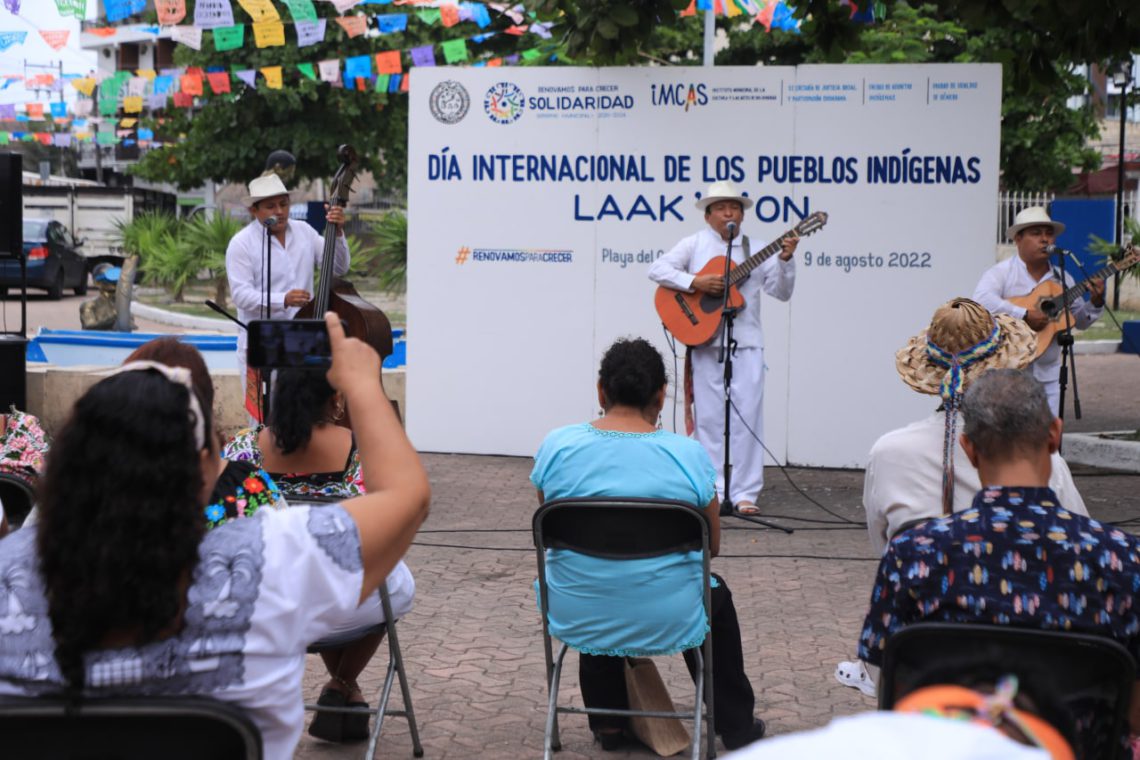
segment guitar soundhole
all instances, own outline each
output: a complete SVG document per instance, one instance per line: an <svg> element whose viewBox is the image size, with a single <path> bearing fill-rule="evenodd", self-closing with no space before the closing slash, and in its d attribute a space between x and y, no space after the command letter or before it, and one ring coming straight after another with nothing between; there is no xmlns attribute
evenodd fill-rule
<svg viewBox="0 0 1140 760"><path fill-rule="evenodd" d="M1059 312L1059 307L1057 303L1054 299L1042 299L1039 305L1039 307L1043 314L1052 320Z"/></svg>

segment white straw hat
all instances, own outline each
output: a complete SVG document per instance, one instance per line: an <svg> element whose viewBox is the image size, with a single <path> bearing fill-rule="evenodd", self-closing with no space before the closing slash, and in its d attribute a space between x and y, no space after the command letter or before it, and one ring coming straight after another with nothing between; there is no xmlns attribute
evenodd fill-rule
<svg viewBox="0 0 1140 760"><path fill-rule="evenodd" d="M250 206L262 200L283 195L290 195L282 180L276 173L256 178L248 185L249 194L246 199L246 205Z"/></svg>
<svg viewBox="0 0 1140 760"><path fill-rule="evenodd" d="M709 186L708 190L695 204L696 208L703 211L711 204L717 201L730 200L740 202L745 210L753 206L753 200L741 195L734 183L727 181L718 181Z"/></svg>
<svg viewBox="0 0 1140 760"><path fill-rule="evenodd" d="M1052 226L1054 236L1064 233L1065 225L1050 218L1045 208L1040 206L1033 206L1021 210L1016 216L1014 222L1007 230L1007 237L1012 240L1018 232L1029 227L1043 225Z"/></svg>

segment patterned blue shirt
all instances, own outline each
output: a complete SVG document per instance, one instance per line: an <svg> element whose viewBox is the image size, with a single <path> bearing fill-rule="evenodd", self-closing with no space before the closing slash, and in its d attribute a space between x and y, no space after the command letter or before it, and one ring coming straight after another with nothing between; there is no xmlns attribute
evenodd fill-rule
<svg viewBox="0 0 1140 760"><path fill-rule="evenodd" d="M1116 638L1135 658L1140 654L1140 623L1134 603L1140 586L1140 539L1113 526L1065 511L1049 488L989 488L978 492L969 510L926 522L892 539L880 563L858 649L860 659L879 666L886 638L907 624L925 621L997 624L1086 633Z"/></svg>

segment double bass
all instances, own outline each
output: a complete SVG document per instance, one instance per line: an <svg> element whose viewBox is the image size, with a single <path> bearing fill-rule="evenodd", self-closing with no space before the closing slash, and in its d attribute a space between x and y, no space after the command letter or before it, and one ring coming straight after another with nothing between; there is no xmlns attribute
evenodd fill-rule
<svg viewBox="0 0 1140 760"><path fill-rule="evenodd" d="M326 224L323 236L324 244L319 279L314 288L313 298L293 317L299 319L321 318L328 310L336 313L345 324L347 335L364 341L377 351L382 360L393 353L393 339L390 321L381 309L364 300L349 281L334 274L335 245L338 232L336 224ZM329 205L343 208L347 203L356 172L357 152L348 144L338 147L337 156L340 165L330 184ZM342 423L347 426L347 414Z"/></svg>

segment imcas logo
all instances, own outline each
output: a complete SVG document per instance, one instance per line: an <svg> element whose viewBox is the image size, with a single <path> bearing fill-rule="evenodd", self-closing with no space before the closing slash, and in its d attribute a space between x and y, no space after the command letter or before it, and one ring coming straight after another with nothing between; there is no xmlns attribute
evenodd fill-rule
<svg viewBox="0 0 1140 760"><path fill-rule="evenodd" d="M494 122L500 124L512 124L521 117L524 107L524 96L520 88L513 83L501 82L494 85L488 90L484 102L484 108L489 118Z"/></svg>
<svg viewBox="0 0 1140 760"><path fill-rule="evenodd" d="M662 106L683 107L686 112L692 107L703 106L709 102L705 83L691 84L676 83L678 84L651 84L651 101L653 105Z"/></svg>
<svg viewBox="0 0 1140 760"><path fill-rule="evenodd" d="M470 99L466 90L459 82L448 80L436 85L429 98L429 108L434 118L444 124L456 124L467 114L470 103Z"/></svg>

